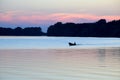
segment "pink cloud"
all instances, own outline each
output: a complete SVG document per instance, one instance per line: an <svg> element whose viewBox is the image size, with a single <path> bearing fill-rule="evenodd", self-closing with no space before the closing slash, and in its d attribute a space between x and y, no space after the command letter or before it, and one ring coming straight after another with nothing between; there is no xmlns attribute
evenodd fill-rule
<svg viewBox="0 0 120 80"><path fill-rule="evenodd" d="M119 20L120 18L120 16L98 16L90 14L69 14L63 13L60 13L56 14L51 15L54 16L55 19L59 21L60 20L61 21L65 21L65 22L69 21L73 21L73 23L75 19L83 19L96 20L94 21L101 19L105 19L109 21L114 20Z"/></svg>
<svg viewBox="0 0 120 80"><path fill-rule="evenodd" d="M0 14L0 21L6 21L4 22L11 21L12 20L12 16L7 14L8 15L1 13Z"/></svg>
<svg viewBox="0 0 120 80"><path fill-rule="evenodd" d="M120 18L119 14L118 16L100 16L89 14L82 14L68 13L58 13L48 14L34 13L30 13L30 12L26 14L25 12L17 11L11 11L4 13L0 13L0 21L5 22L16 23L20 23L25 22L23 23L38 24L45 24L49 21L54 22L52 23L60 21L63 22L76 22L76 20L84 19L89 20L96 21L100 19L106 19L107 21L116 20L120 19Z"/></svg>

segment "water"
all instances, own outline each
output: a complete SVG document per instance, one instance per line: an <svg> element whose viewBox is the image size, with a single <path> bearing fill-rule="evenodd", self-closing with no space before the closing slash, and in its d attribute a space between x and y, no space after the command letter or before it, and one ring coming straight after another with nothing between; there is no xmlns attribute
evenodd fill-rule
<svg viewBox="0 0 120 80"><path fill-rule="evenodd" d="M39 50L1 50L0 53L0 80L120 80L120 49L118 48L114 49L52 49L47 50L43 49Z"/></svg>
<svg viewBox="0 0 120 80"><path fill-rule="evenodd" d="M63 49L68 48L68 49L71 48L92 48L90 47L94 48L99 47L97 48L104 47L120 47L120 38L96 38L88 37L90 38L76 37L56 37L58 38L54 37L0 37L0 49L54 49L58 48L58 49L62 48ZM69 47L68 42L77 42L75 43L79 44L81 45L70 47Z"/></svg>
<svg viewBox="0 0 120 80"><path fill-rule="evenodd" d="M120 80L120 39L118 38L74 38L66 37L68 38L61 37L57 38L53 37L1 37L0 40L0 80ZM69 47L68 43L69 41L74 42L81 44L81 45L73 47Z"/></svg>

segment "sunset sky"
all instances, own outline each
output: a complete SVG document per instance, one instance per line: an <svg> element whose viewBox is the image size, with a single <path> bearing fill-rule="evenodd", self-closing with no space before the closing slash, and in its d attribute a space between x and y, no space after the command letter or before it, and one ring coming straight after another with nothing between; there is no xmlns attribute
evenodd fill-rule
<svg viewBox="0 0 120 80"><path fill-rule="evenodd" d="M120 4L119 6L120 0L0 0L0 26L7 27L14 27L12 28L19 26L23 27L34 26L38 26L45 27L42 29L46 29L48 26L57 22L64 22L62 23L69 22L81 23L86 22L93 22L98 20L102 18L106 19L107 21L116 20L120 19Z"/></svg>

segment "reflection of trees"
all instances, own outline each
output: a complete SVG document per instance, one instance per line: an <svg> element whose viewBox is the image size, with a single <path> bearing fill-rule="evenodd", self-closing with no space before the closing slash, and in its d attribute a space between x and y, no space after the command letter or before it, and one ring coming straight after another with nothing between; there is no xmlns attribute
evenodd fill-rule
<svg viewBox="0 0 120 80"><path fill-rule="evenodd" d="M120 61L120 48L115 48L117 49L111 49L110 52L112 57L115 57L113 58Z"/></svg>
<svg viewBox="0 0 120 80"><path fill-rule="evenodd" d="M104 66L102 65L106 66L105 65L104 63L109 59L113 62L117 62L115 61L119 62L120 60L120 49L118 48L115 48L111 49L98 49L97 57L99 62L102 63L100 65ZM108 58L106 60L106 55Z"/></svg>
<svg viewBox="0 0 120 80"><path fill-rule="evenodd" d="M106 52L106 50L104 49L98 49L98 53L97 56L99 61L101 62L105 62Z"/></svg>
<svg viewBox="0 0 120 80"><path fill-rule="evenodd" d="M120 62L120 47L118 50L118 54L119 60Z"/></svg>

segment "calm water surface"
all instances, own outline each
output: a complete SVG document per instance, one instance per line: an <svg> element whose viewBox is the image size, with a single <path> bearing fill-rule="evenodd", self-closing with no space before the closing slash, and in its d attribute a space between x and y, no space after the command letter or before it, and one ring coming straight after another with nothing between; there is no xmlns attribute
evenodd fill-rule
<svg viewBox="0 0 120 80"><path fill-rule="evenodd" d="M23 49L15 50L0 50L0 80L120 80L120 48L116 48L112 49L113 48L109 49L48 49L39 49L27 50Z"/></svg>
<svg viewBox="0 0 120 80"><path fill-rule="evenodd" d="M59 49L61 48L63 49L68 48L68 49L71 48L90 48L93 47L91 48L110 47L120 47L120 38L97 38L87 37L89 38L81 37L0 37L0 49L57 49L55 48ZM70 47L69 47L68 42L77 42L75 43L79 44L81 45Z"/></svg>
<svg viewBox="0 0 120 80"><path fill-rule="evenodd" d="M0 80L120 80L120 38L86 38L80 37L82 38L76 37L27 37L0 37ZM79 44L81 45L70 47L67 42L75 42Z"/></svg>

